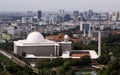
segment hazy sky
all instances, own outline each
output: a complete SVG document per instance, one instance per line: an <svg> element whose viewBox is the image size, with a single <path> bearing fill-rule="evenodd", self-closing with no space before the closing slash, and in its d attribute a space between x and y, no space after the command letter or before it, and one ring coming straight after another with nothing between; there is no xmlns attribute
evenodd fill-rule
<svg viewBox="0 0 120 75"><path fill-rule="evenodd" d="M26 10L33 11L41 10L46 11L56 11L60 9L69 10L71 11L76 10L82 11L86 10L91 9L98 11L109 11L116 10L116 11L120 10L120 0L0 0L0 11L28 11Z"/></svg>

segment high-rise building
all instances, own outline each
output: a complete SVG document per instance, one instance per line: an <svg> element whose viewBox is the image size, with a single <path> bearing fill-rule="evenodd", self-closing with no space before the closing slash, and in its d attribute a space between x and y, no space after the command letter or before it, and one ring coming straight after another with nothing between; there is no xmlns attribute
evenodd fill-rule
<svg viewBox="0 0 120 75"><path fill-rule="evenodd" d="M71 16L68 14L67 13L64 17L64 21L70 21L71 20Z"/></svg>
<svg viewBox="0 0 120 75"><path fill-rule="evenodd" d="M58 13L61 18L62 18L62 23L64 21L65 11L63 10L59 10L59 13Z"/></svg>
<svg viewBox="0 0 120 75"><path fill-rule="evenodd" d="M118 22L119 20L120 14L119 10L116 14L117 20Z"/></svg>
<svg viewBox="0 0 120 75"><path fill-rule="evenodd" d="M59 14L60 16L64 16L65 15L65 11L63 10L59 10Z"/></svg>
<svg viewBox="0 0 120 75"><path fill-rule="evenodd" d="M74 11L73 14L76 22L76 20L77 20L79 15L79 11Z"/></svg>
<svg viewBox="0 0 120 75"><path fill-rule="evenodd" d="M33 17L33 12L31 11L27 11L27 16L31 17L32 15Z"/></svg>
<svg viewBox="0 0 120 75"><path fill-rule="evenodd" d="M22 17L22 21L21 19L22 23L32 23L33 21L32 22L32 17Z"/></svg>
<svg viewBox="0 0 120 75"><path fill-rule="evenodd" d="M80 24L80 31L88 31L90 27L90 24L89 23L85 23L81 21Z"/></svg>
<svg viewBox="0 0 120 75"><path fill-rule="evenodd" d="M42 15L42 13L40 9L38 12L38 19L41 19Z"/></svg>
<svg viewBox="0 0 120 75"><path fill-rule="evenodd" d="M56 15L55 18L56 23L58 23L62 22L62 17L60 15Z"/></svg>
<svg viewBox="0 0 120 75"><path fill-rule="evenodd" d="M94 14L92 10L89 10L88 13L88 17L90 20L93 15Z"/></svg>

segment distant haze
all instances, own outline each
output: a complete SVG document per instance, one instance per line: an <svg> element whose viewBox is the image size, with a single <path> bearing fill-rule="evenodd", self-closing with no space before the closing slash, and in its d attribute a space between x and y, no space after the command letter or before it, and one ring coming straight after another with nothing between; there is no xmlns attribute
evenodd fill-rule
<svg viewBox="0 0 120 75"><path fill-rule="evenodd" d="M58 11L59 9L63 9L68 11L72 11L76 10L83 11L90 9L92 9L96 11L116 11L120 10L120 0L0 0L0 11L35 11L39 10L48 11Z"/></svg>

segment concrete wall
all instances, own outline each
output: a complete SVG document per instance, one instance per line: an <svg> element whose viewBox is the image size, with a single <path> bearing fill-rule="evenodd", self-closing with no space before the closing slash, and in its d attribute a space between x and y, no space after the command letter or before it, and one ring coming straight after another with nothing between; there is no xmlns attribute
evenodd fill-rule
<svg viewBox="0 0 120 75"><path fill-rule="evenodd" d="M23 53L28 54L34 54L36 56L48 56L52 55L55 56L59 55L58 52L60 50L57 50L57 47L53 46L17 46L16 50L17 48L16 52L18 52L15 54L22 55ZM55 51L55 49L56 49L56 50Z"/></svg>
<svg viewBox="0 0 120 75"><path fill-rule="evenodd" d="M71 51L71 44L69 43L59 43L60 45L60 55L62 55L62 52L65 51Z"/></svg>

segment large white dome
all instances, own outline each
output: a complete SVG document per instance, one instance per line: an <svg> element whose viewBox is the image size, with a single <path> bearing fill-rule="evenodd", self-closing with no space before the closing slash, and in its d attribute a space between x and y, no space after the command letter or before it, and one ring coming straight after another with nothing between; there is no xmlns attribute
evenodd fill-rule
<svg viewBox="0 0 120 75"><path fill-rule="evenodd" d="M27 37L27 41L34 42L43 42L45 40L42 34L38 32L34 32L30 33Z"/></svg>

